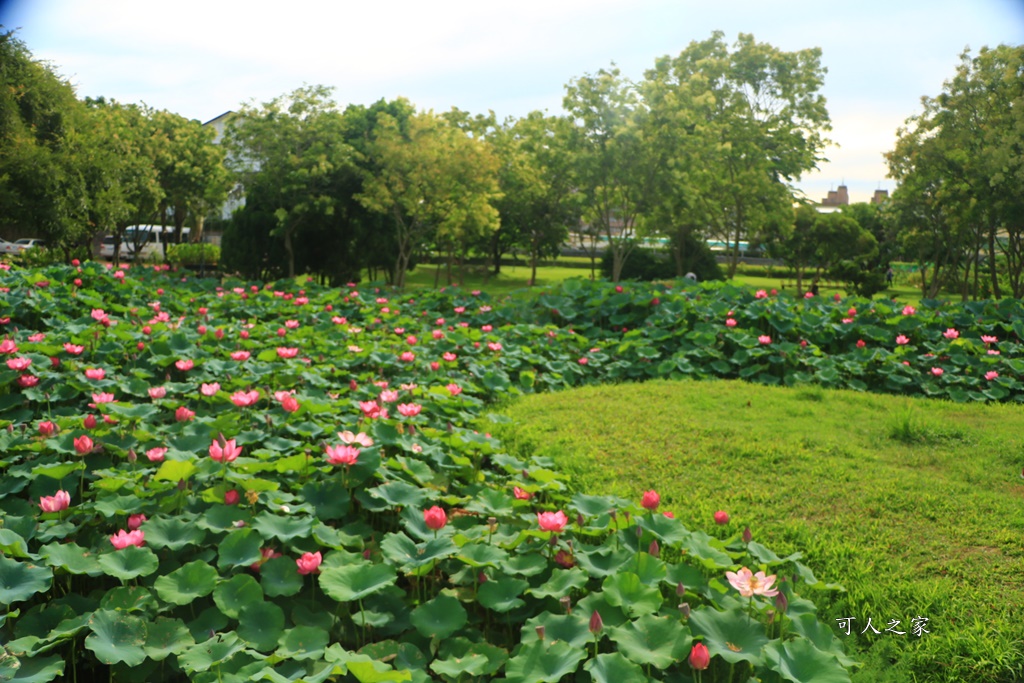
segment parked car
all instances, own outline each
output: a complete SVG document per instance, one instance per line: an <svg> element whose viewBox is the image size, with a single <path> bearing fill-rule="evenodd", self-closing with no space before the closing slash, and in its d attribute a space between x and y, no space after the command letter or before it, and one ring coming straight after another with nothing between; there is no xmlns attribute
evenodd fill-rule
<svg viewBox="0 0 1024 683"><path fill-rule="evenodd" d="M10 254L12 255L20 253L20 248L16 246L14 242L10 242L1 238L0 239L0 254Z"/></svg>
<svg viewBox="0 0 1024 683"><path fill-rule="evenodd" d="M14 245L18 248L18 253L23 250L37 246L41 246L45 247L45 244L43 240L35 238L25 238L14 241Z"/></svg>

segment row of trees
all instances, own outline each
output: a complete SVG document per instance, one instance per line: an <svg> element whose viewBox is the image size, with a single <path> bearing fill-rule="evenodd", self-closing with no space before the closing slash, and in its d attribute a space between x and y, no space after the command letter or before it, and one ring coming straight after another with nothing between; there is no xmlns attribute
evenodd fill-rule
<svg viewBox="0 0 1024 683"><path fill-rule="evenodd" d="M584 231L595 260L606 247L611 252L614 281L640 237L664 237L672 244L679 274L685 273L694 238L717 238L733 245L790 215L794 192L791 183L820 160L830 122L820 90L824 75L818 49L787 53L742 34L730 49L719 32L704 42L694 42L676 58L661 58L639 83L625 79L615 67L570 81L564 101L566 115L552 116L539 112L503 121L455 110L442 114L418 112L404 99L338 110L325 87L307 87L258 107L244 107L232 122L227 136L230 162L246 188L247 204L227 229L224 252L227 263L255 275L318 273L333 281L352 279L365 269L379 269L400 287L410 264L427 251L444 255L449 264L472 253L485 254L496 271L502 255L514 249L529 254L532 261L557 250L570 229Z"/></svg>
<svg viewBox="0 0 1024 683"><path fill-rule="evenodd" d="M213 143L213 131L176 114L133 104L126 105L103 99L77 100L73 88L47 65L34 60L25 45L10 32L1 32L0 37L0 206L4 207L3 219L9 228L43 238L51 246L61 249L65 258L89 253L96 233L121 235L128 225L151 223L175 225L178 239L186 222L202 226L203 216L223 204L231 184L221 148Z"/></svg>

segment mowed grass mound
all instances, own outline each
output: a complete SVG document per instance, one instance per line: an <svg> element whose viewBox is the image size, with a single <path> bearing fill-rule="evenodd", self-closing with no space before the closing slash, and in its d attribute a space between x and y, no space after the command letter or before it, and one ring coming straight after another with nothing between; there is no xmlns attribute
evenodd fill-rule
<svg viewBox="0 0 1024 683"><path fill-rule="evenodd" d="M650 383L595 387L526 397L503 409L512 420L498 434L512 451L550 456L571 478L571 485L581 492L638 498L646 488L660 491L663 506L690 528L704 528L725 538L749 526L755 539L782 553L799 552L821 580L842 584L846 591L807 596L827 610L822 617L863 664L853 681L1005 681L1024 677L1024 482L1019 474L1024 463L1024 408L1013 405L965 405L817 388L776 388L731 381ZM728 526L713 528L714 511L726 510L732 516ZM917 616L928 618L924 634L913 636L910 622ZM834 620L853 616L850 635ZM885 631L894 618L905 636ZM866 630L868 617L881 634Z"/></svg>

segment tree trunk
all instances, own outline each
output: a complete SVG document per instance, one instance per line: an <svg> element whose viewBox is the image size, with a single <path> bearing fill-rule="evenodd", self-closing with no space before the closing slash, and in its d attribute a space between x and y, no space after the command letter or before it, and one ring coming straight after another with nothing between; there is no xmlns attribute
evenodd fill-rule
<svg viewBox="0 0 1024 683"><path fill-rule="evenodd" d="M295 278L295 266L294 251L292 241L292 227L288 226L285 230L284 235L284 245L287 257L288 271L289 280Z"/></svg>

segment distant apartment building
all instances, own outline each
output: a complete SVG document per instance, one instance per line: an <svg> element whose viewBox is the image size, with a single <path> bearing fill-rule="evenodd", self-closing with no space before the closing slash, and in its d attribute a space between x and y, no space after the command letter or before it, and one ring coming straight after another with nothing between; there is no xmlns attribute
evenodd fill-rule
<svg viewBox="0 0 1024 683"><path fill-rule="evenodd" d="M880 205L888 200L888 191L883 189L876 189L869 203L876 205Z"/></svg>
<svg viewBox="0 0 1024 683"><path fill-rule="evenodd" d="M221 208L219 214L222 219L229 219L234 211L245 205L245 199L243 189L240 185L236 185L230 192L225 204ZM235 112L230 110L202 124L211 127L215 132L214 144L221 144L223 140L228 122L235 116Z"/></svg>
<svg viewBox="0 0 1024 683"><path fill-rule="evenodd" d="M821 206L834 207L845 206L849 204L849 196L847 186L840 184L837 190L830 190L825 198L821 201Z"/></svg>

